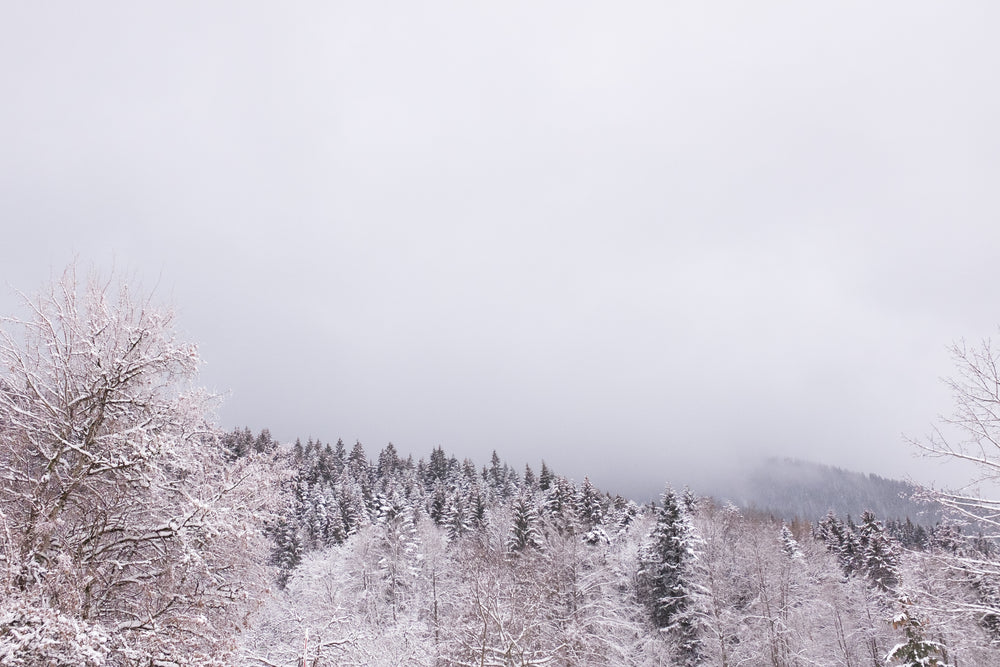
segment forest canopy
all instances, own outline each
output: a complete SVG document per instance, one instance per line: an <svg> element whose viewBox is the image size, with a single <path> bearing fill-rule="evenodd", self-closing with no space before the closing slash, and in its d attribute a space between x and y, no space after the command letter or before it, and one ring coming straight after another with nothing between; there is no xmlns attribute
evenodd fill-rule
<svg viewBox="0 0 1000 667"><path fill-rule="evenodd" d="M855 518L829 513L819 521L786 520L667 485L659 500L643 505L541 466L512 467L495 452L485 466L438 448L418 460L389 443L371 458L361 442L276 441L267 430L221 430L213 421L214 396L197 387L198 349L178 336L172 312L118 279L80 278L72 267L36 296L24 298L25 316L4 318L0 336L0 664L33 666L324 665L919 665L996 664L1000 659L1000 557L993 536L979 533L990 502L955 494L939 497L977 523L946 520L931 525L865 511ZM982 391L990 384L965 367L958 420L968 426L970 439L958 445L937 439L925 444L939 453L968 455L971 446L984 450L994 431L982 418L996 397ZM985 350L961 358L979 365L993 357Z"/></svg>

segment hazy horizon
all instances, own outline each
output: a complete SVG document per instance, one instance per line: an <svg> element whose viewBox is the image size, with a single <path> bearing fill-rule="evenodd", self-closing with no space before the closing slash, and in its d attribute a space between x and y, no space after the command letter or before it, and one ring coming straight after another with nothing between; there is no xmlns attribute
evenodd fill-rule
<svg viewBox="0 0 1000 667"><path fill-rule="evenodd" d="M101 3L10 4L0 29L0 217L4 225L2 282L30 293L71 261L124 271L177 307L180 330L202 350L204 384L228 395L218 417L222 427L269 428L278 439L360 440L372 456L391 440L401 452L425 457L435 445L485 464L494 449L513 466L545 461L564 474L609 488L653 489L731 470L759 457L785 456L920 482L959 484L966 476L917 457L903 436L922 438L950 408L948 344L992 335L1000 321L1000 283L994 279L1000 166L997 6L986 1L946 6L930 2L830 5L511 2L489 7L432 2L379 7L307 2L144 5ZM15 312L17 298L7 289L0 296L0 315Z"/></svg>

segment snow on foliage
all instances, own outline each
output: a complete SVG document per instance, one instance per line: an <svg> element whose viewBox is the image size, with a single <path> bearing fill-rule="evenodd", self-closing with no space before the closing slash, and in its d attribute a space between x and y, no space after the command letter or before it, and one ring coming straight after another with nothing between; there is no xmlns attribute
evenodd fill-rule
<svg viewBox="0 0 1000 667"><path fill-rule="evenodd" d="M900 635L891 625L896 601L887 583L921 592L941 581L942 570L922 560L928 554L904 551L874 516L863 516L861 525L831 515L815 529L800 520L787 525L688 493L667 492L659 505L645 508L599 491L587 479L580 487L544 466L536 479L528 468L522 481L497 457L484 469L435 449L429 460L400 459L397 452L381 453L377 467L359 454L352 466L323 478L323 446L315 442L301 447L297 477L324 486L322 493L339 497L351 488L370 489L371 522L336 544L306 548L301 564L289 570L288 586L248 621L241 658L245 664L392 664L493 665L562 664L656 665L661 664L882 665ZM949 655L959 655L970 664L992 664L997 659L986 626L921 605L922 630ZM314 511L301 505L289 519L305 530ZM976 595L976 581L954 584L952 594ZM946 530L952 546L962 540ZM395 528L389 517L404 518Z"/></svg>
<svg viewBox="0 0 1000 667"><path fill-rule="evenodd" d="M946 653L946 648L939 642L929 640L924 637L922 623L914 616L911 600L904 596L899 600L900 610L894 615L891 624L894 629L902 629L906 637L905 641L897 644L886 654L886 662L894 667L949 667L939 656Z"/></svg>
<svg viewBox="0 0 1000 667"><path fill-rule="evenodd" d="M600 491L587 477L579 486L542 464L538 476L527 466L522 477L495 453L484 468L435 448L427 460L402 456L390 442L372 462L362 446L328 445L311 439L285 446L243 428L221 436L208 418L213 399L193 386L198 351L175 337L170 314L105 281L80 285L71 271L28 305L28 317L4 320L0 342L0 664L30 667L176 667L376 665L774 665L929 667L1000 664L1000 560L991 537L967 537L951 523L919 533L909 522L884 523L867 511L858 524L831 514L816 525L776 520L668 487L658 505L644 506Z"/></svg>
<svg viewBox="0 0 1000 667"><path fill-rule="evenodd" d="M269 473L249 458L228 467L208 415L214 399L192 385L199 361L196 348L175 338L170 314L133 295L127 286L93 277L82 285L72 268L35 299L25 299L28 314L24 319L6 318L0 331L0 510L4 525L6 572L0 583L0 596L7 596L0 639L11 660L26 664L125 664L136 659L209 660L225 652L243 610L266 580L256 556L265 545L258 522L268 513Z"/></svg>
<svg viewBox="0 0 1000 667"><path fill-rule="evenodd" d="M68 667L100 667L107 664L111 646L108 629L86 623L82 620L50 608L44 608L29 603L21 597L12 595L0 602L0 665Z"/></svg>
<svg viewBox="0 0 1000 667"><path fill-rule="evenodd" d="M379 510L373 523L337 545L307 553L301 565L291 571L287 587L250 620L242 644L245 664L349 664L536 665L775 664L845 665L882 664L900 636L892 626L894 600L883 587L884 578L870 577L862 546L873 542L876 519L867 517L868 529L835 518L831 534L853 534L857 540L857 569L846 577L839 551L812 537L808 524L785 525L689 494L670 493L652 510L590 490L601 502L600 521L588 530L587 503L579 503L582 488L544 468L547 490L536 481L514 493L500 461L478 474L474 465L453 461L436 449L433 463L404 463L386 478L373 476ZM988 664L997 657L985 631L922 608L926 630L943 647L975 664ZM475 494L489 499L480 519L459 535L453 528L447 508L467 502ZM923 585L911 572L916 554L897 552L897 581ZM413 538L386 540L386 516L407 517L391 534ZM389 553L398 557L397 580L392 581ZM442 506L441 522L434 520L435 502ZM614 528L615 539L590 539L594 535L607 535ZM340 489L346 480L331 482Z"/></svg>

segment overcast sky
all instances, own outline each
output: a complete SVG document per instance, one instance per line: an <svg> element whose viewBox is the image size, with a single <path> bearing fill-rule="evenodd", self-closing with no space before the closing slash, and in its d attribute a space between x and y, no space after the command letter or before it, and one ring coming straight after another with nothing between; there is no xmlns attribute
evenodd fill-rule
<svg viewBox="0 0 1000 667"><path fill-rule="evenodd" d="M948 473L914 458L902 435L922 436L951 401L939 378L950 371L949 342L994 334L1000 319L1000 88L1000 4L993 2L684 2L40 3L0 2L0 279L30 292L72 260L129 270L177 307L182 333L202 346L204 384L228 393L220 423L270 429L279 438L361 439L373 457L388 441L420 457L436 445L484 463L493 449L517 467L544 459L560 472L618 489L655 490L668 478L679 484L748 454L793 456L880 474L941 481ZM4 290L0 308L12 312L15 300Z"/></svg>

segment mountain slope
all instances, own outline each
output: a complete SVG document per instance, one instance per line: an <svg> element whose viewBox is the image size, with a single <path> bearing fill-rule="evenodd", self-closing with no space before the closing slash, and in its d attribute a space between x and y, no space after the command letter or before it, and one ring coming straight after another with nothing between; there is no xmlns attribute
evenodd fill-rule
<svg viewBox="0 0 1000 667"><path fill-rule="evenodd" d="M911 499L917 488L911 483L800 460L770 458L751 468L745 474L716 482L704 491L742 507L766 512L785 519L801 518L816 521L832 510L839 516L859 517L864 510L871 510L882 519L911 519L914 523L931 526L939 519L938 508Z"/></svg>

